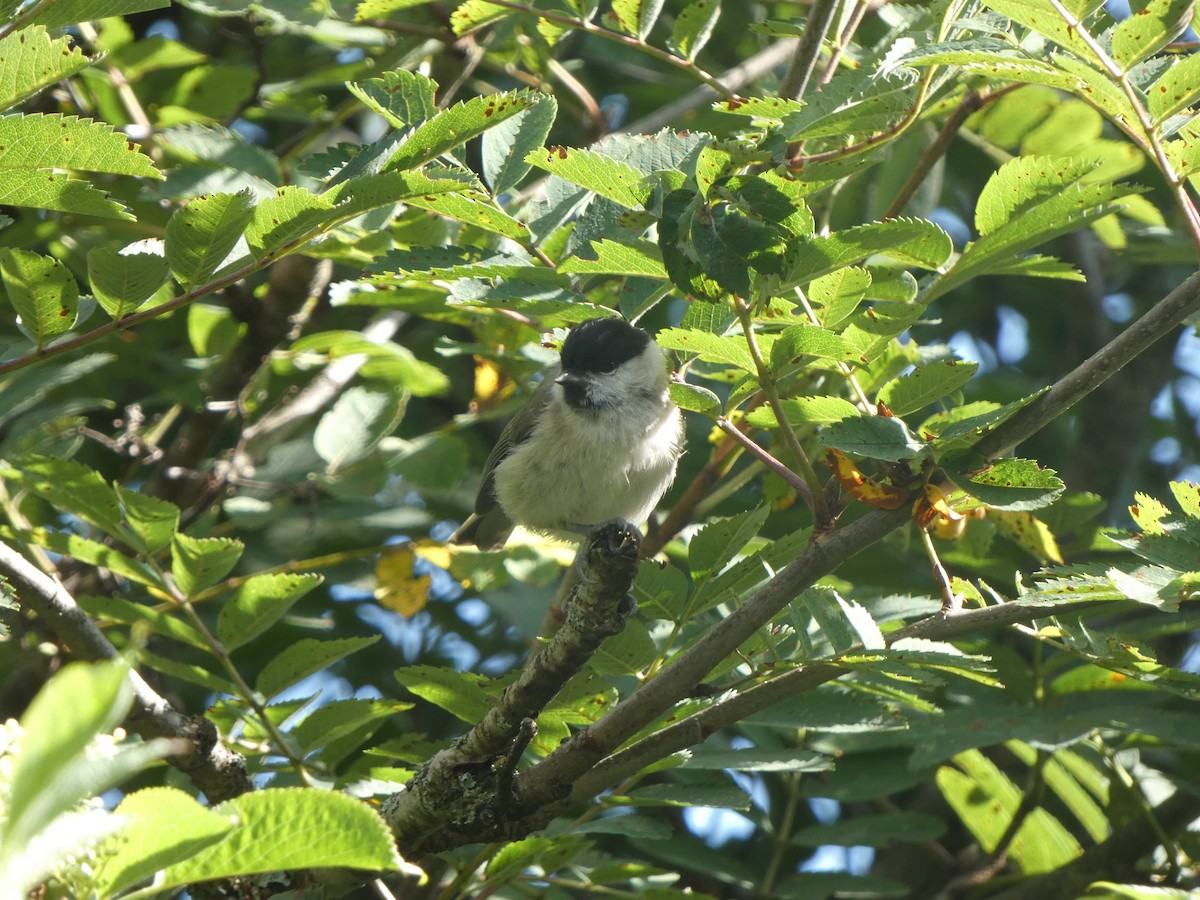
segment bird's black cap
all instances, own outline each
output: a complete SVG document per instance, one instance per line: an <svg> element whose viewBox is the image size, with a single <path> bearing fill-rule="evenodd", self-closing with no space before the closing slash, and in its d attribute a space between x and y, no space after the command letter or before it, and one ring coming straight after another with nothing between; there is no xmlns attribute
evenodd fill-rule
<svg viewBox="0 0 1200 900"><path fill-rule="evenodd" d="M611 371L621 364L641 354L651 342L650 336L619 318L604 317L589 320L574 327L564 341L561 352L562 369L568 372L602 372Z"/></svg>

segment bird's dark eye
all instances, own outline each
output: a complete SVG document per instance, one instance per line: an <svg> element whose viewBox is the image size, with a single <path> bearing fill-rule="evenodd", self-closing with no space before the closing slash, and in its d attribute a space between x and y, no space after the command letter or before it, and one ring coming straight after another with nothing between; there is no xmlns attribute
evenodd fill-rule
<svg viewBox="0 0 1200 900"><path fill-rule="evenodd" d="M608 374L614 373L618 368L618 363L615 361L611 361L603 364L600 371L603 373Z"/></svg>

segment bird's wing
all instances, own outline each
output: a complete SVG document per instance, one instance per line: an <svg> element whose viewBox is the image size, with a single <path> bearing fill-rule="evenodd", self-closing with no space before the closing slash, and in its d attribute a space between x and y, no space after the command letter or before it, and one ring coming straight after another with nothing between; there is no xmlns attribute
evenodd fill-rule
<svg viewBox="0 0 1200 900"><path fill-rule="evenodd" d="M552 398L554 381L560 369L556 366L546 371L542 382L535 390L528 401L507 424L485 462L480 486L476 499L474 510L476 515L483 516L496 507L498 502L494 490L495 469L505 457L529 438L540 415Z"/></svg>

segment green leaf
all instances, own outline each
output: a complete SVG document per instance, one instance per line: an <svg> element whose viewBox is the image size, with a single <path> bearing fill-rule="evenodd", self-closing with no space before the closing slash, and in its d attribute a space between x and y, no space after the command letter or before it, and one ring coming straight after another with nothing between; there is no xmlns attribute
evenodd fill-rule
<svg viewBox="0 0 1200 900"><path fill-rule="evenodd" d="M430 210L446 217L467 223L521 242L528 241L531 236L528 226L514 218L497 206L493 200L485 194L477 191L460 191L413 196L406 199L407 205Z"/></svg>
<svg viewBox="0 0 1200 900"><path fill-rule="evenodd" d="M460 37L475 29L498 19L512 14L512 10L484 0L466 0L457 6L451 15L450 22L455 35Z"/></svg>
<svg viewBox="0 0 1200 900"><path fill-rule="evenodd" d="M1126 72L1139 62L1159 51L1188 27L1194 5L1194 0L1150 0L1145 7L1126 17L1117 24L1112 33L1111 42L1113 59L1121 66L1122 72Z"/></svg>
<svg viewBox="0 0 1200 900"><path fill-rule="evenodd" d="M423 74L402 69L385 72L379 77L347 84L347 88L366 105L384 118L395 128L413 126L428 119L437 113L435 98L437 83Z"/></svg>
<svg viewBox="0 0 1200 900"><path fill-rule="evenodd" d="M322 416L313 434L313 446L326 463L328 472L333 473L364 458L377 446L379 441L396 427L404 408L404 397L399 391L360 386L354 386L344 391L331 409Z"/></svg>
<svg viewBox="0 0 1200 900"><path fill-rule="evenodd" d="M49 790L83 754L87 745L97 734L108 733L122 721L133 699L133 690L128 665L121 660L96 664L70 663L45 684L22 717L23 732L8 780L6 803L6 842L19 846L86 796L82 785L69 785L67 792Z"/></svg>
<svg viewBox="0 0 1200 900"><path fill-rule="evenodd" d="M386 163L384 170L413 169L430 161L539 103L541 95L537 92L521 90L473 97L440 112L432 118L417 126Z"/></svg>
<svg viewBox="0 0 1200 900"><path fill-rule="evenodd" d="M116 321L134 312L164 284L170 275L168 264L163 256L152 253L128 253L108 247L96 247L88 252L88 278L97 301L107 314Z"/></svg>
<svg viewBox="0 0 1200 900"><path fill-rule="evenodd" d="M1033 460L1021 459L1003 459L995 462L986 469L963 478L950 474L962 489L993 508L1012 511L1029 511L1047 506L1061 495L1065 487L1053 470L1043 468Z"/></svg>
<svg viewBox="0 0 1200 900"><path fill-rule="evenodd" d="M613 0L611 13L608 18L618 30L635 37L644 42L650 33L662 10L665 0Z"/></svg>
<svg viewBox="0 0 1200 900"><path fill-rule="evenodd" d="M755 366L744 339L740 337L723 337L700 330L677 328L660 330L656 338L660 347L698 356L702 360L729 364L749 372L755 372Z"/></svg>
<svg viewBox="0 0 1200 900"><path fill-rule="evenodd" d="M782 404L787 421L794 425L827 424L862 415L857 407L848 401L841 398L829 396L813 396L782 399ZM779 425L771 408L764 405L748 413L746 419L753 427L775 428Z"/></svg>
<svg viewBox="0 0 1200 900"><path fill-rule="evenodd" d="M185 287L191 287L202 283L212 275L231 252L253 217L252 198L248 190L233 194L216 194L193 199L176 211L167 224L165 238L166 259L175 278Z"/></svg>
<svg viewBox="0 0 1200 900"><path fill-rule="evenodd" d="M839 336L815 325L807 324L800 324L787 327L771 345L771 365L774 370L778 371L791 365L802 357L807 356L860 364L865 362L858 350Z"/></svg>
<svg viewBox="0 0 1200 900"><path fill-rule="evenodd" d="M324 580L322 575L311 573L266 573L252 576L243 583L221 609L217 619L216 635L228 652L247 643L264 632L288 611L297 601L317 587Z"/></svg>
<svg viewBox="0 0 1200 900"><path fill-rule="evenodd" d="M671 381L667 387L672 401L682 409L700 413L714 419L722 413L722 403L720 397L708 389L693 384Z"/></svg>
<svg viewBox="0 0 1200 900"><path fill-rule="evenodd" d="M368 637L327 640L303 639L288 647L270 661L259 674L256 683L256 690L269 699L314 673L321 671L343 658L379 641L379 634Z"/></svg>
<svg viewBox="0 0 1200 900"><path fill-rule="evenodd" d="M1174 888L1127 884L1118 884L1106 881L1096 881L1089 885L1087 894L1081 896L1080 900L1190 900L1194 895L1194 891Z"/></svg>
<svg viewBox="0 0 1200 900"><path fill-rule="evenodd" d="M246 325L238 321L227 307L213 304L194 302L187 307L187 326L188 340L197 357L209 357L225 353L235 346L246 329Z"/></svg>
<svg viewBox="0 0 1200 900"><path fill-rule="evenodd" d="M912 372L888 383L879 391L878 400L884 403L898 416L905 416L919 411L959 389L971 379L979 368L977 363L950 359L936 361L917 368Z"/></svg>
<svg viewBox="0 0 1200 900"><path fill-rule="evenodd" d="M642 209L648 195L648 190L643 183L645 178L642 173L627 163L591 150L555 146L548 149L543 148L532 151L524 158L526 162L630 209Z"/></svg>
<svg viewBox="0 0 1200 900"><path fill-rule="evenodd" d="M988 0L987 5L1008 18L1046 37L1064 47L1071 50L1084 59L1091 59L1092 55L1085 41L1081 38L1067 20L1063 18L1047 0Z"/></svg>
<svg viewBox="0 0 1200 900"><path fill-rule="evenodd" d="M636 788L625 795L613 798L618 802L639 806L665 806L678 807L701 806L745 811L750 809L752 804L749 795L737 785L724 782L717 784L694 784L664 783L648 785Z"/></svg>
<svg viewBox="0 0 1200 900"><path fill-rule="evenodd" d="M44 25L35 25L7 34L0 42L0 111L5 110L46 87L65 79L89 66L92 62L74 46L70 37L65 36L52 39Z"/></svg>
<svg viewBox="0 0 1200 900"><path fill-rule="evenodd" d="M293 733L304 755L373 726L378 727L383 721L411 708L412 704L390 700L349 699L325 704L311 713L294 729Z"/></svg>
<svg viewBox="0 0 1200 900"><path fill-rule="evenodd" d="M190 597L223 579L233 568L241 557L245 546L239 541L227 538L194 538L178 532L173 536L171 546L172 574L177 587L185 597Z"/></svg>
<svg viewBox="0 0 1200 900"><path fill-rule="evenodd" d="M998 767L976 749L955 756L956 768L944 767L938 769L936 779L944 797L986 852L994 850L1020 805L1021 792ZM1079 856L1082 850L1075 838L1044 808L1035 808L1020 827L1009 849L1009 857L1017 863L1026 875L1051 871Z"/></svg>
<svg viewBox="0 0 1200 900"><path fill-rule="evenodd" d="M857 416L832 423L822 430L820 437L821 443L826 447L870 458L896 462L901 460L921 458L929 453L929 447L913 435L901 419L881 416Z"/></svg>
<svg viewBox="0 0 1200 900"><path fill-rule="evenodd" d="M526 110L485 132L481 144L483 177L495 195L511 190L519 184L530 170L531 166L526 159L529 154L541 148L556 118L558 106L554 96L539 94L537 101Z"/></svg>
<svg viewBox="0 0 1200 900"><path fill-rule="evenodd" d="M810 751L787 749L772 750L760 749L714 750L703 747L696 750L692 756L682 764L681 769L730 769L738 771L773 772L809 772L826 771L833 768L833 761L830 757Z"/></svg>
<svg viewBox="0 0 1200 900"><path fill-rule="evenodd" d="M836 76L818 92L811 93L804 108L785 117L780 127L790 141L807 140L820 137L866 136L890 128L909 112L913 104L917 73L911 69L898 69L887 75L867 71L849 72Z"/></svg>
<svg viewBox="0 0 1200 900"><path fill-rule="evenodd" d="M694 580L699 582L721 571L746 545L758 532L766 520L769 509L764 505L727 518L710 521L695 536L689 544L689 564Z"/></svg>
<svg viewBox="0 0 1200 900"><path fill-rule="evenodd" d="M1193 104L1200 96L1200 54L1192 53L1172 60L1172 65L1146 90L1148 109L1157 125L1169 117Z"/></svg>
<svg viewBox="0 0 1200 900"><path fill-rule="evenodd" d="M492 706L493 702L483 687L489 681L481 676L428 665L414 665L395 670L395 678L412 693L468 723L478 722Z"/></svg>
<svg viewBox="0 0 1200 900"><path fill-rule="evenodd" d="M64 512L68 513L109 534L119 537L123 535L122 517L115 492L96 471L78 462L53 457L29 456L15 461L21 473L21 485Z"/></svg>
<svg viewBox="0 0 1200 900"><path fill-rule="evenodd" d="M811 235L798 238L789 253L790 268L786 276L787 284L801 284L843 268L860 263L872 256L883 254L904 264L936 269L948 259L953 251L952 240L941 228L925 220L899 218L890 221L850 227L827 235Z"/></svg>
<svg viewBox="0 0 1200 900"><path fill-rule="evenodd" d="M818 306L818 318L822 326L829 328L839 324L853 313L871 286L873 280L870 270L851 266L836 270L813 280L808 287L808 299Z"/></svg>
<svg viewBox="0 0 1200 900"><path fill-rule="evenodd" d="M9 299L19 318L19 325L41 349L49 339L68 331L74 326L78 314L79 288L71 272L58 260L28 251L11 248L0 248L0 273Z"/></svg>
<svg viewBox="0 0 1200 900"><path fill-rule="evenodd" d="M679 13L674 24L672 43L679 52L689 60L693 60L703 47L707 44L713 33L720 13L720 0L692 0Z"/></svg>
<svg viewBox="0 0 1200 900"><path fill-rule="evenodd" d="M78 562L107 569L112 573L129 579L133 582L162 589L164 585L157 573L144 563L129 557L103 543L72 534L41 529L25 530L10 529L0 526L0 536L32 543L68 557Z"/></svg>
<svg viewBox="0 0 1200 900"><path fill-rule="evenodd" d="M132 221L132 217L124 207L107 199L107 195L94 189L85 182L60 175L51 175L45 170L0 170L0 201L9 205L74 212L103 217L122 218ZM14 222L13 217L0 212L0 228L6 228Z"/></svg>
<svg viewBox="0 0 1200 900"><path fill-rule="evenodd" d="M137 538L141 545L138 549L146 554L154 554L168 546L178 527L180 518L180 509L171 502L126 488L118 484L115 491L130 530Z"/></svg>
<svg viewBox="0 0 1200 900"><path fill-rule="evenodd" d="M1074 230L1117 209L1116 200L1139 191L1135 186L1087 182L1087 176L1094 170L1095 163L1043 157L1018 157L1005 164L991 177L981 193L976 209L976 225L981 235L980 239L970 244L946 275L925 292L926 303L975 276L991 272L993 266L1009 266L1013 258L1053 238Z"/></svg>
<svg viewBox="0 0 1200 900"><path fill-rule="evenodd" d="M33 21L48 28L54 28L112 17L120 17L165 8L170 5L170 0L56 0L39 11Z"/></svg>
<svg viewBox="0 0 1200 900"><path fill-rule="evenodd" d="M126 822L110 851L97 854L93 887L103 896L116 895L150 878L159 870L184 861L229 833L238 824L233 816L213 812L179 789L168 787L155 787L137 791L125 797L113 813Z"/></svg>
<svg viewBox="0 0 1200 900"><path fill-rule="evenodd" d="M294 788L268 789L245 794L214 807L212 813L235 820L238 826L221 841L168 868L155 883L156 891L177 888L193 883L236 876L299 869L342 867L369 870L412 869L400 859L387 826L365 803L335 791Z"/></svg>
<svg viewBox="0 0 1200 900"><path fill-rule="evenodd" d="M53 114L29 114L0 116L0 169L66 169L91 172L132 175L160 179L162 175L147 156L137 150L124 135L115 132L110 125L76 117Z"/></svg>
<svg viewBox="0 0 1200 900"><path fill-rule="evenodd" d="M246 231L246 240L254 256L260 260L306 243L324 226L331 224L339 216L329 201L297 186L286 186L278 189L274 197L263 200L255 208Z"/></svg>
<svg viewBox="0 0 1200 900"><path fill-rule="evenodd" d="M661 259L661 253L658 247L646 241L626 243L602 239L589 242L596 259L588 259L577 255L564 260L556 270L561 274L609 274L666 279L667 275Z"/></svg>

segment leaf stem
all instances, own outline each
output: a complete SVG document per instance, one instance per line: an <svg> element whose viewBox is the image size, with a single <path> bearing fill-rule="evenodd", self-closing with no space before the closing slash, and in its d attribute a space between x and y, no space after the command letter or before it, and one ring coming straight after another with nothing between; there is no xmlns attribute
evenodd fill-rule
<svg viewBox="0 0 1200 900"><path fill-rule="evenodd" d="M795 432L786 416L773 374L764 359L755 336L753 319L749 308L741 298L734 296L733 304L741 324L748 347L758 373L760 387L775 415L785 442L795 459L808 489L806 498L814 517L814 535L830 528L831 522L822 485Z"/></svg>
<svg viewBox="0 0 1200 900"><path fill-rule="evenodd" d="M812 506L812 498L809 486L804 480L760 445L722 416L717 419L717 426L736 441L764 464L769 469L774 472L790 484L804 499L807 505Z"/></svg>
<svg viewBox="0 0 1200 900"><path fill-rule="evenodd" d="M942 610L948 612L956 612L962 608L962 597L953 592L950 576L941 562L928 530L924 528L920 528L923 545L932 565L934 577L938 584L942 594Z"/></svg>

